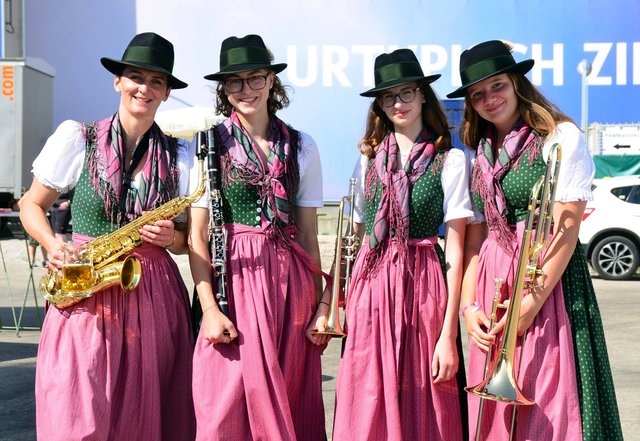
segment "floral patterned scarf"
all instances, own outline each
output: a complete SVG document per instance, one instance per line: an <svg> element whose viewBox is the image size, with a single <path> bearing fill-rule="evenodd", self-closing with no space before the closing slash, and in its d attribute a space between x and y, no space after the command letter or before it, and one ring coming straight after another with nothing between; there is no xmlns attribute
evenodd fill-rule
<svg viewBox="0 0 640 441"><path fill-rule="evenodd" d="M262 211L263 221L271 223L277 222L281 226L288 226L299 179L297 156L299 137L298 133L274 115L270 117L268 138L269 144L269 153L266 164L260 153L259 146L243 126L235 110L225 121L216 127L216 132L223 147L221 151L227 151L229 155L223 155L221 159L223 180L227 186L229 181L237 180L256 187L261 199L266 201L266 210ZM232 167L236 170L236 174L230 172Z"/></svg>
<svg viewBox="0 0 640 441"><path fill-rule="evenodd" d="M406 245L408 240L411 188L415 183L425 172L435 157L436 149L433 143L433 135L425 127L418 136L403 169L397 167L401 162L400 151L394 133L390 133L382 140L375 157L373 165L367 175L365 186L365 197L371 202L375 196L376 181L382 183L382 193L375 217L372 232L369 238L369 245L370 251L376 250L369 256L370 267L375 266L374 261L378 261L381 247L378 247L391 233L398 239L402 249L406 250Z"/></svg>
<svg viewBox="0 0 640 441"><path fill-rule="evenodd" d="M493 130L489 129L485 138L481 139L478 147L472 180L472 191L480 195L484 203L484 212L489 228L499 231L499 243L502 248L508 251L512 249L513 234L507 223L506 217L508 212L508 208L502 186L502 180L511 168L518 169L521 158L528 152L530 166L543 145L545 138L520 119L505 138L497 160L494 159L493 148L495 134Z"/></svg>
<svg viewBox="0 0 640 441"><path fill-rule="evenodd" d="M141 142L140 148L147 148L147 157L141 169L141 177L137 188L130 186L122 192L124 173L129 164L124 164L125 158L126 135L120 123L118 113L105 119L84 126L85 134L89 148L86 162L89 169L89 178L93 188L105 202L105 214L113 225L122 225L138 217L145 211L151 210L170 200L177 195L179 173L176 165L177 151L177 140L164 134L155 122L147 133L148 147ZM124 204L119 203L122 193L125 197ZM125 211L120 210L122 204Z"/></svg>

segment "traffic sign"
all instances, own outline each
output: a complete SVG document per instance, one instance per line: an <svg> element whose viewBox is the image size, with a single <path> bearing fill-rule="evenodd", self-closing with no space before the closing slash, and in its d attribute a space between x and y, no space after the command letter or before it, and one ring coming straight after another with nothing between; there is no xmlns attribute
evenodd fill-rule
<svg viewBox="0 0 640 441"><path fill-rule="evenodd" d="M602 147L601 154L606 155L636 155L640 154L640 125L624 124L608 124L601 126L601 134L602 138L601 145Z"/></svg>

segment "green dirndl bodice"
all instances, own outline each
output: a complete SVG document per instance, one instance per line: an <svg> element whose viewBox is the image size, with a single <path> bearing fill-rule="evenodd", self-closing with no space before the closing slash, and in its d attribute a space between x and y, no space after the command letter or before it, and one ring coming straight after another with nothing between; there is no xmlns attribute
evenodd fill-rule
<svg viewBox="0 0 640 441"><path fill-rule="evenodd" d="M436 236L444 218L444 212L443 208L444 196L441 181L440 168L447 152L443 151L438 153L423 175L419 177L410 190L409 233L409 238L426 238ZM376 214L382 194L382 185L376 179L373 190L373 196L365 199L365 234L371 235ZM373 166L373 159L367 164L369 169ZM373 172L368 169L367 173Z"/></svg>
<svg viewBox="0 0 640 441"><path fill-rule="evenodd" d="M110 222L105 213L105 202L93 188L89 180L89 172L87 167L83 167L80 177L74 188L74 199L71 205L71 210L73 222L73 231L77 233L91 237L97 237L114 231L119 227Z"/></svg>

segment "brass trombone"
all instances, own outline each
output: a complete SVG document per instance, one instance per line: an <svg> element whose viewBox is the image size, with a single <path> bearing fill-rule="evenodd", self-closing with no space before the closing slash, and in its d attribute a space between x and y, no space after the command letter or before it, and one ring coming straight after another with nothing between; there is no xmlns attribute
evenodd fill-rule
<svg viewBox="0 0 640 441"><path fill-rule="evenodd" d="M485 363L485 376L483 381L475 386L464 388L483 400L488 399L514 405L531 405L535 402L524 396L516 381L515 353L518 327L523 291L535 287L535 277L543 274L540 264L540 254L547 244L553 217L553 208L561 160L561 145L556 143L551 147L545 174L536 181L531 192L516 274L512 293L506 314L506 322L500 348L491 368L487 372L486 367L492 351L487 351L487 359ZM479 440L484 407L481 401L475 439ZM498 304L498 295L495 295L492 311L492 325L497 307L505 307ZM516 408L513 409L510 438L512 440L515 424ZM531 241L534 226L536 230L535 239ZM496 291L500 289L501 282L496 281Z"/></svg>
<svg viewBox="0 0 640 441"><path fill-rule="evenodd" d="M340 322L339 313L340 289L341 281L344 280L344 286L343 291L346 295L348 291L350 283L352 266L356 256L360 241L353 228L355 192L356 178L350 178L349 196L343 196L340 202L337 222L335 256L334 260L335 264L332 286L330 306L330 312L324 332L314 331L313 334L324 335L328 335L341 338L347 335ZM345 231L343 231L345 202L349 204L349 216L347 220L348 224ZM342 275L342 265L344 262L344 275Z"/></svg>

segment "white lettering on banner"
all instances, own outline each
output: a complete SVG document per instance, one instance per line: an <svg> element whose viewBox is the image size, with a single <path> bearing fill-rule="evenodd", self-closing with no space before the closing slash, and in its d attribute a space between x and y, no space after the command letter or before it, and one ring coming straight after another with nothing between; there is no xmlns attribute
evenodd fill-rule
<svg viewBox="0 0 640 441"><path fill-rule="evenodd" d="M437 73L445 69L448 62L448 55L447 51L443 46L429 44L420 46L420 54L419 59L424 71L425 75L429 75Z"/></svg>
<svg viewBox="0 0 640 441"><path fill-rule="evenodd" d="M604 85L608 86L612 84L612 80L610 76L600 76L601 71L607 58L613 44L611 43L584 43L584 50L587 52L597 52L592 62L592 69L590 74L587 78L587 85Z"/></svg>
<svg viewBox="0 0 640 441"><path fill-rule="evenodd" d="M627 44L623 42L616 43L616 85L627 85Z"/></svg>
<svg viewBox="0 0 640 441"><path fill-rule="evenodd" d="M323 87L349 87L353 85L364 88L372 87L374 83L374 58L384 52L390 52L402 47L398 45L359 45L350 46L336 45L288 45L286 49L288 68L287 73L290 83L295 87L312 87L320 81ZM587 83L592 86L610 86L614 84L613 76L604 76L605 68L615 72L615 85L627 86L630 66L632 71L632 83L636 85L640 84L640 42L599 42L583 44L584 58L592 64L592 70ZM565 48L563 43L553 43L549 54L549 47L539 43L534 43L529 46L518 43L512 43L514 52L528 58L533 58L536 62L531 71L531 82L537 86L543 85L544 79L549 77L544 73L550 70L552 86L563 86L565 82ZM431 44L402 46L413 50L420 61L426 75L449 72L451 86L456 87L460 86L458 67L462 47L458 44L447 46ZM575 69L567 70L567 75L574 75Z"/></svg>
<svg viewBox="0 0 640 441"><path fill-rule="evenodd" d="M640 42L634 42L633 45L633 85L640 85Z"/></svg>
<svg viewBox="0 0 640 441"><path fill-rule="evenodd" d="M462 51L462 45L451 45L451 72L452 86L457 88L461 86L462 83L460 78L459 71L459 62Z"/></svg>
<svg viewBox="0 0 640 441"><path fill-rule="evenodd" d="M553 55L551 59L543 59L541 44L532 44L531 49L531 58L536 60L531 72L532 72L532 83L538 85L542 84L542 69L551 69L553 72L553 86L562 86L564 83L563 79L564 77L564 48L563 44L555 43L552 51Z"/></svg>
<svg viewBox="0 0 640 441"><path fill-rule="evenodd" d="M345 87L350 87L351 84L344 70L347 66L349 61L349 52L343 46L333 45L323 46L322 54L323 64L322 86L327 87L333 87L333 76L337 79L340 86Z"/></svg>
<svg viewBox="0 0 640 441"><path fill-rule="evenodd" d="M309 45L307 49L307 68L306 70L307 74L305 78L298 75L298 68L300 64L298 61L298 52L295 45L289 45L287 48L288 74L289 79L294 86L301 87L308 87L313 85L317 81L318 67L318 49L316 45Z"/></svg>
<svg viewBox="0 0 640 441"><path fill-rule="evenodd" d="M362 54L362 83L365 87L374 86L374 64L376 56L384 52L384 46L380 45L355 45L352 50L354 54Z"/></svg>

